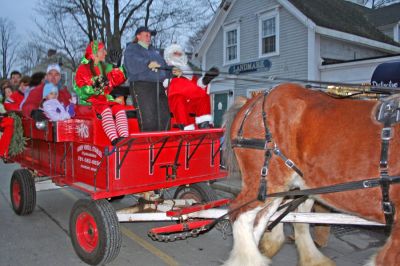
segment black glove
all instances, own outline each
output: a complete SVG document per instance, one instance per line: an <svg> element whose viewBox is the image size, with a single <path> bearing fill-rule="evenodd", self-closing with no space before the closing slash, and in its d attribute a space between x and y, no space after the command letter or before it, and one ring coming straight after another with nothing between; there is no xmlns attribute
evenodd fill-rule
<svg viewBox="0 0 400 266"><path fill-rule="evenodd" d="M123 51L119 49L111 49L109 53L108 54L109 62L114 66L112 67L117 68L121 66L121 62L122 54Z"/></svg>
<svg viewBox="0 0 400 266"><path fill-rule="evenodd" d="M204 85L208 85L213 79L219 75L219 69L217 67L213 67L209 69L205 74L203 78L203 83Z"/></svg>

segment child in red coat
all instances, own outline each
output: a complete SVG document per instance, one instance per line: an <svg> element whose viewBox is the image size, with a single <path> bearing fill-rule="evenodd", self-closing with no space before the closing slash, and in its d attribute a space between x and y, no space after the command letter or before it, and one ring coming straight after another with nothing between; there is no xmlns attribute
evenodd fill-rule
<svg viewBox="0 0 400 266"><path fill-rule="evenodd" d="M4 106L7 111L20 111L20 105L22 101L24 98L24 94L25 90L29 87L30 79L30 77L26 76L24 76L20 81L19 85L18 90L14 91L4 102Z"/></svg>

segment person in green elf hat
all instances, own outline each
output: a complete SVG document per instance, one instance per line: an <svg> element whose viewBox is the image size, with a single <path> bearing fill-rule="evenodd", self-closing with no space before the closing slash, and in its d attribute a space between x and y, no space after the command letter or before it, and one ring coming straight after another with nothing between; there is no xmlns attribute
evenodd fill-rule
<svg viewBox="0 0 400 266"><path fill-rule="evenodd" d="M125 137L129 135L127 118L124 107L113 99L110 94L113 88L124 83L126 79L123 67L116 64L109 64L105 63L107 52L103 43L99 41L92 41L88 45L84 56L81 61L81 63L76 72L74 85L74 89L78 97L78 104L85 105L92 105L94 109L102 118L102 126L112 145L115 145ZM115 115L115 121L113 117Z"/></svg>

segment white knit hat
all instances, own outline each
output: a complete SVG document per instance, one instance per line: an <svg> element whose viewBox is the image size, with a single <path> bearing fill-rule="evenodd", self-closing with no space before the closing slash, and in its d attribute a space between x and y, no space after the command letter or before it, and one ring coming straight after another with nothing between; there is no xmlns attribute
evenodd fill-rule
<svg viewBox="0 0 400 266"><path fill-rule="evenodd" d="M48 73L52 70L56 70L57 72L61 74L61 69L59 65L57 64L52 64L48 65L46 72L47 73Z"/></svg>

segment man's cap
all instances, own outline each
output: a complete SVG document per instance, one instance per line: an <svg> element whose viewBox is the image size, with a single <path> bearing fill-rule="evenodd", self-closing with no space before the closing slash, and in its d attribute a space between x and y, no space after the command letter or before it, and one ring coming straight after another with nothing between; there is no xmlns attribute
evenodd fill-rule
<svg viewBox="0 0 400 266"><path fill-rule="evenodd" d="M135 33L135 37L136 36L142 32L148 32L152 35L150 36L154 36L156 35L156 31L154 30L150 30L148 27L144 26L139 26L141 27L138 27Z"/></svg>
<svg viewBox="0 0 400 266"><path fill-rule="evenodd" d="M46 72L47 73L48 73L52 70L56 70L60 75L61 73L61 69L59 65L57 64L52 64L48 65Z"/></svg>

